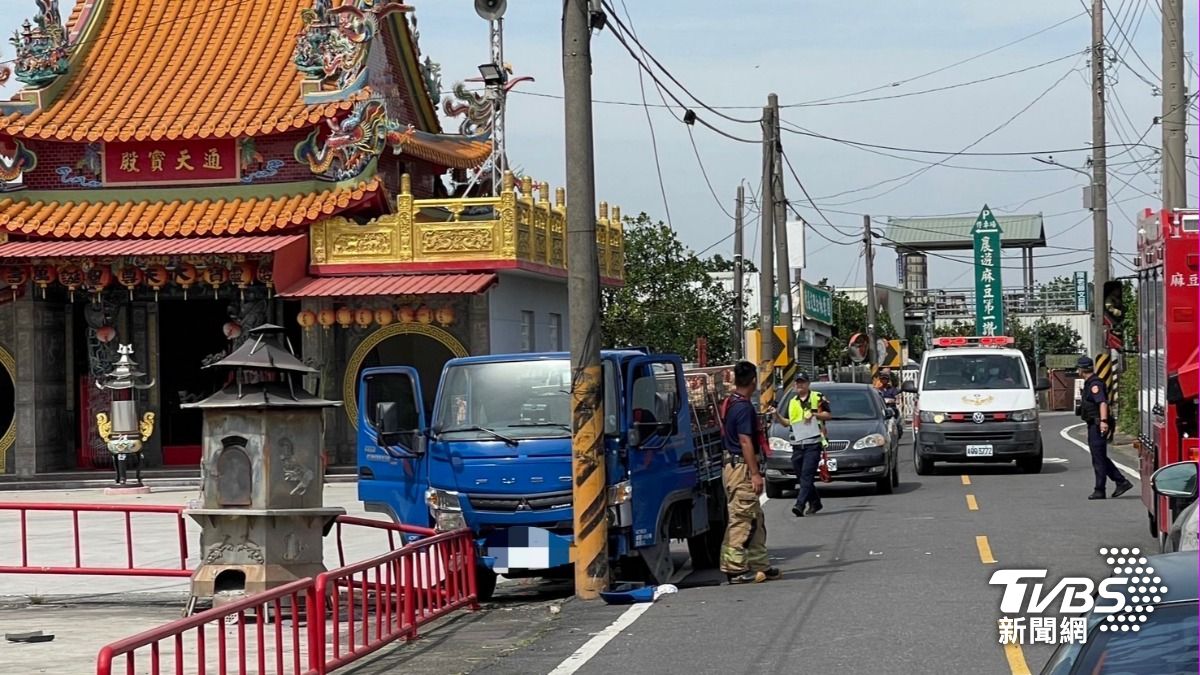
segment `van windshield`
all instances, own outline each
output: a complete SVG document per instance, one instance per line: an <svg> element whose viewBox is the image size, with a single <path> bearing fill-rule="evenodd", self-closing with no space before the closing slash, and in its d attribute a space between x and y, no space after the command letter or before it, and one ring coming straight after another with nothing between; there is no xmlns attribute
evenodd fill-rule
<svg viewBox="0 0 1200 675"><path fill-rule="evenodd" d="M495 439L494 431L508 439L526 439L571 436L571 373L569 359L478 363L453 366L447 369L440 389L432 429L439 435L452 435L463 438ZM609 401L613 395L610 363L604 364L605 382Z"/></svg>
<svg viewBox="0 0 1200 675"><path fill-rule="evenodd" d="M955 354L927 358L924 368L922 390L929 391L971 389L997 390L1002 389L1029 389L1029 384L1021 357L1012 355L994 354Z"/></svg>

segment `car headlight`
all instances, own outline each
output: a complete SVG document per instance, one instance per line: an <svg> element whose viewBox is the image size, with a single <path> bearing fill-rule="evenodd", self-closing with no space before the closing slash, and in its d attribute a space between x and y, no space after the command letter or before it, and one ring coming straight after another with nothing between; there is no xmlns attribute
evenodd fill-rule
<svg viewBox="0 0 1200 675"><path fill-rule="evenodd" d="M429 488L426 493L426 499L430 510L436 513L442 511L457 512L461 512L462 508L458 492L448 491L433 488Z"/></svg>
<svg viewBox="0 0 1200 675"><path fill-rule="evenodd" d="M1012 413L1010 419L1015 422L1027 422L1036 421L1038 418L1038 411L1035 407L1030 409L1020 410Z"/></svg>
<svg viewBox="0 0 1200 675"><path fill-rule="evenodd" d="M876 447L882 447L886 445L886 440L884 436L880 434L871 434L856 441L852 447L854 450L859 450Z"/></svg>
<svg viewBox="0 0 1200 675"><path fill-rule="evenodd" d="M632 486L629 480L618 483L608 488L608 504L612 506L620 505L632 499Z"/></svg>
<svg viewBox="0 0 1200 675"><path fill-rule="evenodd" d="M769 442L770 450L774 453L788 453L792 452L792 446L787 440L777 437L770 437Z"/></svg>
<svg viewBox="0 0 1200 675"><path fill-rule="evenodd" d="M920 410L920 421L923 423L936 423L940 424L945 418L944 413L925 410Z"/></svg>

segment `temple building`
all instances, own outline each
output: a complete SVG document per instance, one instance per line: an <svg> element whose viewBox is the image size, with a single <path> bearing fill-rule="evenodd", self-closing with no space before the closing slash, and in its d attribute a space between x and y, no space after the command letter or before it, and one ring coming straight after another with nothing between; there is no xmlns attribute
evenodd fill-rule
<svg viewBox="0 0 1200 675"><path fill-rule="evenodd" d="M421 52L413 7L373 0L280 0L232 3L225 0L76 0L65 15L54 0L36 0L14 39L15 58L1 75L24 85L10 101L0 102L0 473L24 475L110 467L113 461L97 431L96 412L108 409L110 392L95 385L116 361L118 344L131 344L155 386L139 392L141 409L155 413L158 429L143 450L146 467L198 465L202 418L180 404L198 401L222 386L221 374L202 368L237 349L252 328L267 323L286 326L295 349L317 373L306 384L311 393L346 404L326 413L326 458L329 464L354 464L355 382L361 369L377 365L413 365L424 377L428 405L444 361L458 355L564 349L568 340L564 192L510 172L492 183L491 100L457 85L458 99L441 100L439 66ZM604 284L621 283L624 263L620 212L600 205L597 247ZM464 117L456 134L443 131L438 107L448 116Z"/></svg>

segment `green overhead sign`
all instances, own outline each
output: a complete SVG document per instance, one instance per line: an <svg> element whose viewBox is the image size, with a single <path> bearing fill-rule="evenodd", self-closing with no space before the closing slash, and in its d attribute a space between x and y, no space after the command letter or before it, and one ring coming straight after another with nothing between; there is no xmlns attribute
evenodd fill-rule
<svg viewBox="0 0 1200 675"><path fill-rule="evenodd" d="M802 281L802 297L803 315L809 319L831 325L833 324L833 300L831 290L813 285Z"/></svg>
<svg viewBox="0 0 1200 675"><path fill-rule="evenodd" d="M971 231L974 243L974 263L976 306L976 334L980 336L1003 335L1005 331L1003 298L1001 276L1001 229L989 207L985 204Z"/></svg>

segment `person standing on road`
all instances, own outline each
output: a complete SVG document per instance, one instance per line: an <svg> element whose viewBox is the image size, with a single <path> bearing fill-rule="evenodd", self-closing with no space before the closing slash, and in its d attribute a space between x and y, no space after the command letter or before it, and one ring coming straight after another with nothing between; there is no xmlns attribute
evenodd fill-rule
<svg viewBox="0 0 1200 675"><path fill-rule="evenodd" d="M780 577L780 570L770 566L766 546L765 516L759 499L764 489L764 448L758 447L762 436L760 422L750 398L755 393L758 374L755 365L742 360L733 368L735 390L726 405L722 429L724 453L723 481L727 499L728 521L720 556L720 568L731 584L758 583Z"/></svg>
<svg viewBox="0 0 1200 675"><path fill-rule="evenodd" d="M794 383L794 395L788 406L787 417L776 412L776 417L780 423L791 427L793 452L792 463L799 482L799 490L796 502L791 509L794 516L803 517L807 506L809 515L819 512L823 507L816 489L815 482L822 453L827 446L824 423L832 417L828 402L820 393L811 391L809 379L805 373L797 372Z"/></svg>
<svg viewBox="0 0 1200 675"><path fill-rule="evenodd" d="M1111 419L1105 383L1095 374L1093 360L1085 356L1079 359L1077 363L1079 374L1085 378L1081 403L1081 416L1087 425L1088 443L1091 454L1095 477L1094 492L1087 498L1091 500L1106 499L1105 490L1107 479L1111 479L1116 485L1111 497L1118 498L1133 487L1132 483L1122 475L1108 455L1107 441Z"/></svg>

